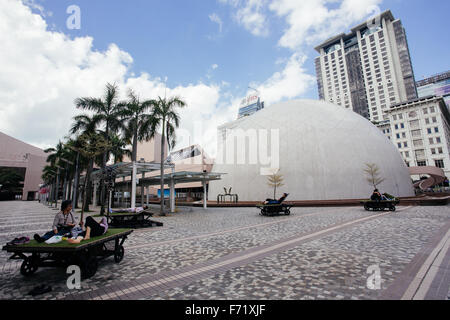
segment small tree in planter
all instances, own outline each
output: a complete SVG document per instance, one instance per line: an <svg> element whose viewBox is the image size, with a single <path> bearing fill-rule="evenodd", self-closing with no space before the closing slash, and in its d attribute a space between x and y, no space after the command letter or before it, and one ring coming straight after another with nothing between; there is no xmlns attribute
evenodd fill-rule
<svg viewBox="0 0 450 320"><path fill-rule="evenodd" d="M268 181L267 183L269 186L274 188L274 200L276 197L276 192L277 188L282 186L284 185L283 182L284 180L282 175L280 174L275 173L271 175L270 175L267 177Z"/></svg>
<svg viewBox="0 0 450 320"><path fill-rule="evenodd" d="M384 178L380 176L380 170L378 166L376 164L372 163L365 163L366 166L364 170L367 176L367 180L370 185L372 185L376 190L378 185L385 181L385 179Z"/></svg>

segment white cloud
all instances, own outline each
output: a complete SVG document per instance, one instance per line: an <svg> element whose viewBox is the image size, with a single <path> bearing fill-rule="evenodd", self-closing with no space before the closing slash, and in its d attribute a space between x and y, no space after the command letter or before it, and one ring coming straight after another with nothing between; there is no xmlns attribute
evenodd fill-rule
<svg viewBox="0 0 450 320"><path fill-rule="evenodd" d="M288 27L279 41L280 46L293 49L297 49L304 45L315 45L329 37L346 31L353 24L362 20L370 15L372 6L380 4L382 0L307 0L300 1L290 0L274 0L269 7L278 17L285 17ZM329 9L327 5L333 4L335 7L337 3L341 4L335 9Z"/></svg>
<svg viewBox="0 0 450 320"><path fill-rule="evenodd" d="M214 70L218 68L218 65L216 64L214 64L210 67Z"/></svg>
<svg viewBox="0 0 450 320"><path fill-rule="evenodd" d="M287 62L281 72L276 72L267 80L261 84L252 84L252 87L256 86L266 104L270 104L278 102L282 100L297 98L306 92L311 86L315 84L315 77L308 74L304 68L302 67L306 60L306 57L295 53Z"/></svg>
<svg viewBox="0 0 450 320"><path fill-rule="evenodd" d="M222 32L223 24L222 20L221 19L216 13L213 13L209 15L209 19L213 22L217 23L219 26L219 30L220 34Z"/></svg>
<svg viewBox="0 0 450 320"><path fill-rule="evenodd" d="M122 97L126 95L126 89L131 87L145 98L154 98L165 94L165 79L155 78L146 73L135 76L127 77L133 58L113 43L103 52L94 50L92 38L86 37L71 39L62 33L49 31L45 20L38 14L33 14L29 7L16 0L1 0L0 5L0 41L2 45L0 52L0 64L2 68L0 75L0 131L41 147L53 146L68 133L73 116L81 112L74 107L74 98L88 96L101 97L107 82L116 82L121 88ZM191 132L194 128L192 124L207 119L204 130L210 132L209 137L223 121L228 121L231 114L224 110L225 106L221 106L222 113L217 111L220 94L220 86L198 83L174 88L167 88L167 95L178 94L188 102L189 107L181 112L182 122Z"/></svg>
<svg viewBox="0 0 450 320"><path fill-rule="evenodd" d="M220 0L218 1L224 4L228 4L237 9L235 13L234 13L233 17L237 23L241 25L247 30L251 33L256 36L267 36L269 33L269 29L268 20L264 11L267 4L267 0Z"/></svg>

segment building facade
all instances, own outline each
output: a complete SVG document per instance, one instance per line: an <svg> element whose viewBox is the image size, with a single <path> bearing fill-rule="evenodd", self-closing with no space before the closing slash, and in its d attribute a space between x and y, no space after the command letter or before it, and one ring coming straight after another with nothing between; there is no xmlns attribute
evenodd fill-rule
<svg viewBox="0 0 450 320"><path fill-rule="evenodd" d="M448 72L441 73L417 82L416 84L419 98L430 96L442 96L448 108L450 109L450 71L446 71Z"/></svg>
<svg viewBox="0 0 450 320"><path fill-rule="evenodd" d="M238 114L238 118L240 118L251 115L260 110L264 108L264 102L261 102L261 99L258 93L254 95L251 95L243 99L240 106Z"/></svg>
<svg viewBox="0 0 450 320"><path fill-rule="evenodd" d="M434 166L443 169L448 178L450 175L450 113L442 97L426 97L395 105L385 112L389 121L378 124L378 128L387 136L398 149L408 167L423 166Z"/></svg>
<svg viewBox="0 0 450 320"><path fill-rule="evenodd" d="M43 181L41 177L43 168L45 167L47 155L43 150L16 139L0 132L0 168L17 172L23 177L23 181L22 200L38 200L38 192Z"/></svg>
<svg viewBox="0 0 450 320"><path fill-rule="evenodd" d="M387 120L387 116L383 114L391 105L406 101L417 99L417 92L411 60L405 31L400 20L394 18L390 11L386 11L372 21L361 24L353 28L349 34L341 34L326 41L315 48L321 54L315 60L319 94L320 99L328 101L354 111L364 117L373 121L380 121Z"/></svg>

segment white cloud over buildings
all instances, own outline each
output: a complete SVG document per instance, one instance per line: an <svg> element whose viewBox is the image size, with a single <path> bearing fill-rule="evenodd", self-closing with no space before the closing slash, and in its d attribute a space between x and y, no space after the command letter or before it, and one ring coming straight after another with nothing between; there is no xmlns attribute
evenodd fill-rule
<svg viewBox="0 0 450 320"><path fill-rule="evenodd" d="M189 143L183 136L187 131L193 135L191 143L201 143L209 153L215 154L217 126L236 118L241 97L234 97L229 83L217 80L217 84L206 84L200 81L172 88L166 88L164 80L147 73L131 74L130 69L133 63L133 56L111 43L106 51L94 50L92 37L79 37L72 39L60 32L51 31L42 14L33 13L31 8L42 13L44 9L33 1L1 0L0 5L0 42L2 46L0 53L0 64L2 68L0 75L0 131L41 147L53 146L67 134L73 116L80 113L73 105L74 98L88 96L102 96L106 82L115 82L120 85L124 98L127 88L132 88L138 93L145 94L145 98L154 98L160 95L179 95L188 102L189 107L181 112L183 126L179 132L181 148ZM267 36L269 23L269 12L286 20L286 29L279 41L279 45L293 50L290 58L278 60L279 70L268 78L251 84L262 92L266 104L299 97L313 87L315 77L307 73L303 65L307 58L299 48L304 44L312 43L319 39L364 17L366 13L366 6L376 4L382 0L342 0L336 9L330 10L324 5L330 1L306 0L300 1L276 0L271 2L264 0L218 0L230 5L234 11L233 16L236 22L255 36ZM222 28L223 22L217 14L212 14L208 17ZM318 11L315 17L309 17L305 9ZM214 71L219 66L215 64L209 68ZM325 21L323 26L317 26L317 22ZM340 21L345 16L345 23Z"/></svg>

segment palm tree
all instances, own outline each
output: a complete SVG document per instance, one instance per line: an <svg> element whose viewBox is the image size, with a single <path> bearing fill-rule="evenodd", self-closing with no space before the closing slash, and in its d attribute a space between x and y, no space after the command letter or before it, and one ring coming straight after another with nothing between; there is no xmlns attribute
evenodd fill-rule
<svg viewBox="0 0 450 320"><path fill-rule="evenodd" d="M85 133L79 136L78 140L80 144L80 154L85 158L90 160L86 175L82 194L83 201L82 212L81 214L82 218L86 207L88 209L86 192L90 182L90 178L92 171L93 165L96 157L100 155L104 154L105 150L109 150L111 147L106 140L103 134L94 132L96 133Z"/></svg>
<svg viewBox="0 0 450 320"><path fill-rule="evenodd" d="M59 141L55 148L49 148L43 151L48 154L47 161L51 166L57 168L56 185L55 184L56 189L55 193L53 198L54 198L56 205L59 197L59 190L60 184L61 182L59 178L60 174L60 169L59 167L61 158L65 158L67 155L67 151L63 142Z"/></svg>
<svg viewBox="0 0 450 320"><path fill-rule="evenodd" d="M153 101L152 119L151 138L153 138L156 131L161 127L161 165L160 169L161 183L161 201L160 214L165 216L164 209L164 160L165 158L164 149L166 138L170 149L174 147L176 143L175 129L179 127L180 118L175 108L182 108L186 106L186 102L178 97L173 97L169 99L158 97L159 100Z"/></svg>
<svg viewBox="0 0 450 320"><path fill-rule="evenodd" d="M146 112L150 111L155 102L154 100L148 100L141 102L138 96L130 89L128 96L129 100L120 104L123 108L122 113L122 119L127 121L127 124L125 128L125 139L132 142L132 152L131 159L133 162L137 161L137 148L138 142L149 141L154 136L153 127L153 115Z"/></svg>
<svg viewBox="0 0 450 320"><path fill-rule="evenodd" d="M118 132L123 127L121 119L122 106L119 105L118 100L118 85L107 83L105 93L103 99L95 98L91 97L79 98L74 101L77 108L85 110L93 111L101 124L104 125L104 137L108 145L109 143L111 134ZM102 207L101 214L104 214L104 206L106 193L105 186L102 180L101 195L101 201ZM107 161L110 154L110 149L106 149L103 155L102 170L105 170Z"/></svg>
<svg viewBox="0 0 450 320"><path fill-rule="evenodd" d="M88 137L97 134L97 130L96 129L101 120L98 115L91 116L84 114L73 117L75 122L74 122L70 130L71 135L78 134L80 135L76 138L78 147L81 151L86 148L88 148L89 141ZM83 196L83 203L82 207L84 211L89 211L89 201L86 201L91 193L91 184L90 177L93 170L94 163L95 161L95 157L91 157L88 155L82 157L88 160L87 171L85 180Z"/></svg>
<svg viewBox="0 0 450 320"><path fill-rule="evenodd" d="M111 135L110 137L111 149L111 153L114 158L114 164L118 163L123 162L124 157L128 157L131 158L132 156L132 151L130 151L127 147L129 144L127 140L123 138L122 138L118 135Z"/></svg>

